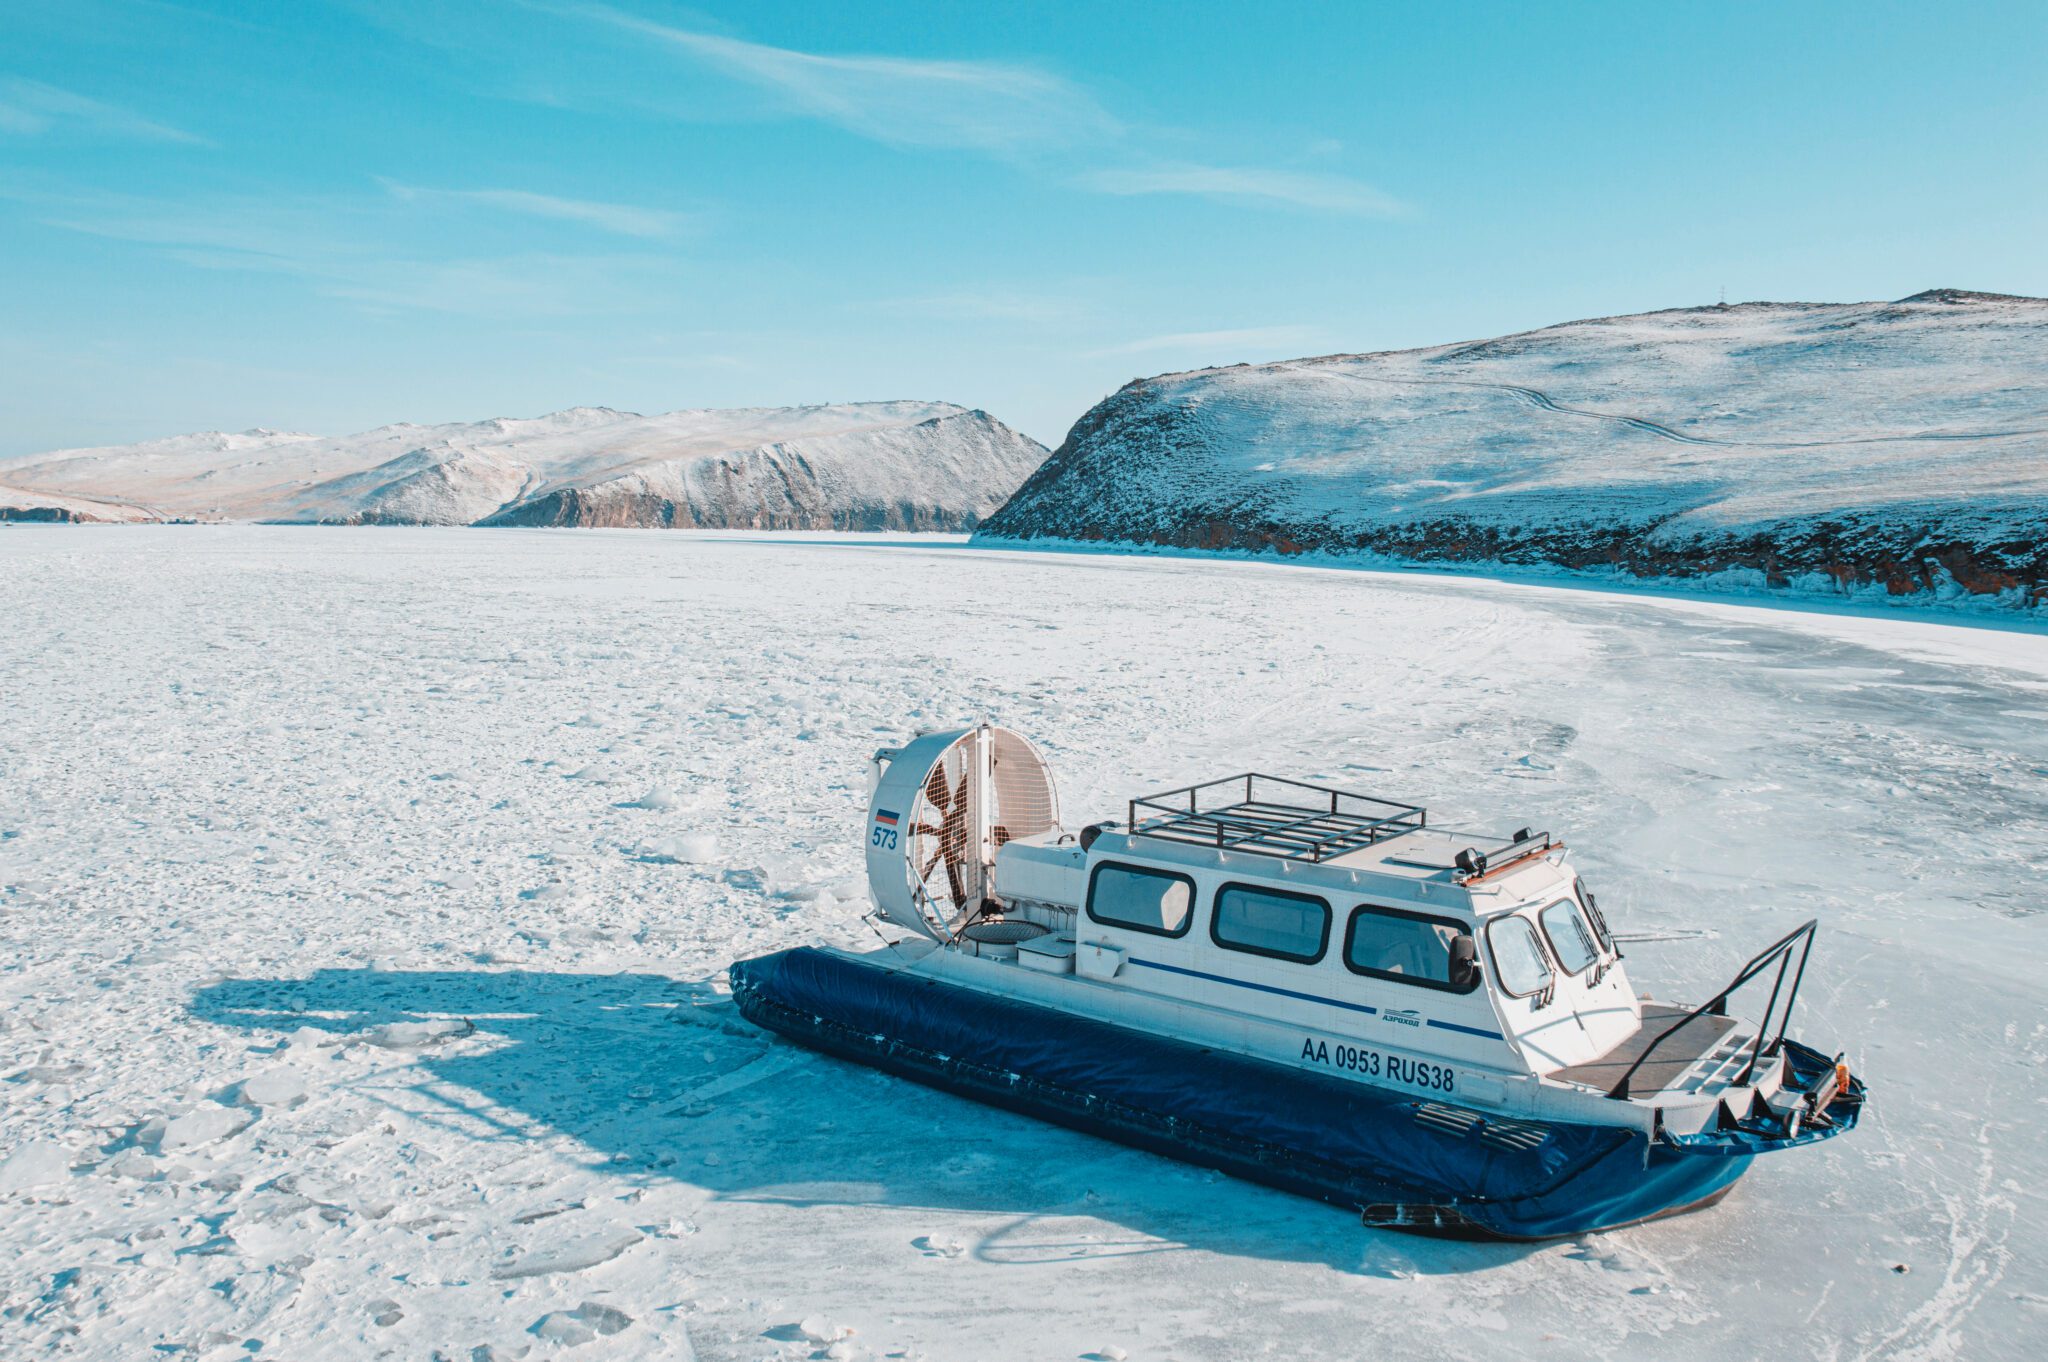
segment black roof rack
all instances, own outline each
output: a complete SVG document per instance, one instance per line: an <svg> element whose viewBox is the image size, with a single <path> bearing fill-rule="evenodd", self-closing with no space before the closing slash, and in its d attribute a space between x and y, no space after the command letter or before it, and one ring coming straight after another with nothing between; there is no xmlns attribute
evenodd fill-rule
<svg viewBox="0 0 2048 1362"><path fill-rule="evenodd" d="M1319 863L1427 825L1426 808L1257 773L1245 774L1128 800L1127 828L1130 835Z"/></svg>

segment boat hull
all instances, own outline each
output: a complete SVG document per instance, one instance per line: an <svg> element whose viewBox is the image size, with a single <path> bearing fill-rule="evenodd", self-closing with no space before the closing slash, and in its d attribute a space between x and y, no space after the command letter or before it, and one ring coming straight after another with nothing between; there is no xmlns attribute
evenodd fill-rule
<svg viewBox="0 0 2048 1362"><path fill-rule="evenodd" d="M1542 1240L1621 1226L1717 1201L1749 1167L1750 1155L1702 1157L1672 1149L1631 1128L1522 1120L1315 1074L982 992L910 972L806 947L736 963L730 971L734 1000L747 1019L809 1047L966 1097L1356 1211L1372 1223L1416 1230Z"/></svg>

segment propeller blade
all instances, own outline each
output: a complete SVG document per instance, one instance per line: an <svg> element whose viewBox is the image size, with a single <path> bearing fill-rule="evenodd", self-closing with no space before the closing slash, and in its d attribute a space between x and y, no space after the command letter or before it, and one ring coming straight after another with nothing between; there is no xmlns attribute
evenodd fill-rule
<svg viewBox="0 0 2048 1362"><path fill-rule="evenodd" d="M966 895L964 865L964 854L967 848L967 802L965 798L965 775L955 793L955 799L945 818L942 842L945 854L947 877L955 905L964 907Z"/></svg>
<svg viewBox="0 0 2048 1362"><path fill-rule="evenodd" d="M945 857L947 877L952 900L956 907L964 906L965 890L961 867L957 856L949 854Z"/></svg>

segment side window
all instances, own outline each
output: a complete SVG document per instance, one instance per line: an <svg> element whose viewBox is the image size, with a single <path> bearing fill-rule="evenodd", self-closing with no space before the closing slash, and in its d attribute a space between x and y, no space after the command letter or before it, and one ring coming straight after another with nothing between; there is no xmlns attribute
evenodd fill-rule
<svg viewBox="0 0 2048 1362"><path fill-rule="evenodd" d="M1318 897L1232 884L1218 891L1211 920L1211 939L1226 948L1311 963L1323 958L1332 918L1330 906Z"/></svg>
<svg viewBox="0 0 2048 1362"><path fill-rule="evenodd" d="M1569 975L1578 975L1599 958L1599 950L1592 933L1574 900L1565 899L1545 907L1540 915L1542 925L1560 967Z"/></svg>
<svg viewBox="0 0 2048 1362"><path fill-rule="evenodd" d="M1539 944L1534 925L1521 916L1506 916L1495 920L1487 926L1487 937L1495 968L1495 976L1504 992L1517 997L1535 995L1552 983L1552 972Z"/></svg>
<svg viewBox="0 0 2048 1362"><path fill-rule="evenodd" d="M1194 884L1188 876L1105 863L1096 867L1091 880L1087 909L1090 919L1101 923L1174 937L1185 935L1191 924Z"/></svg>
<svg viewBox="0 0 2048 1362"><path fill-rule="evenodd" d="M1344 957L1347 967L1356 973L1457 993L1470 992L1479 982L1469 928L1457 920L1413 912L1367 905L1353 911L1347 926Z"/></svg>

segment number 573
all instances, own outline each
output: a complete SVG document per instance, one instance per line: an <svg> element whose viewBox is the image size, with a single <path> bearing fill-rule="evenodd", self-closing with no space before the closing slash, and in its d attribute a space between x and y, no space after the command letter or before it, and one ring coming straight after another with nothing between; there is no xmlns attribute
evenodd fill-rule
<svg viewBox="0 0 2048 1362"><path fill-rule="evenodd" d="M877 826L872 831L870 841L871 846L893 851L897 845L897 832L893 829Z"/></svg>

